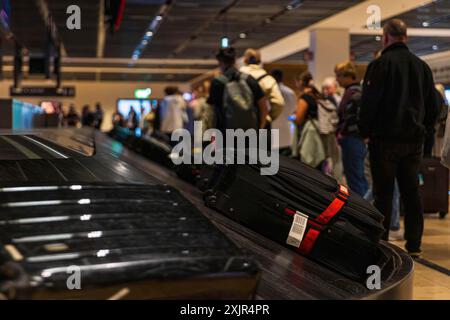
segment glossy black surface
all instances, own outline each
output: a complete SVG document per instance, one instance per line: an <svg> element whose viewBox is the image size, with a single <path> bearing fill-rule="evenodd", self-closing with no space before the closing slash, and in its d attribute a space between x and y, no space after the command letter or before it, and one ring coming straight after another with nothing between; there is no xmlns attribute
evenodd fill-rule
<svg viewBox="0 0 450 320"><path fill-rule="evenodd" d="M0 160L0 168L11 173L0 177L0 293L10 298L107 298L122 287L128 289L127 298L250 298L254 294L258 277L258 268L251 256L238 248L186 199L175 189L163 184L119 161L105 165L100 160L106 155L99 152L93 157L88 157L42 140L45 145L40 149L32 144L27 144L26 136L7 136L6 142L14 141L19 153L15 159ZM79 266L84 290L69 290L67 286L69 266ZM44 158L46 147L50 147L56 152L54 157ZM38 159L25 159L30 155L40 154ZM22 174L13 174L11 167ZM8 148L3 148L0 152L9 152ZM128 178L136 183L130 185ZM23 147L30 151L23 153Z"/></svg>
<svg viewBox="0 0 450 320"><path fill-rule="evenodd" d="M412 260L399 249L388 244L383 244L384 248L391 254L390 265L385 269L381 290L368 290L363 284L352 281L318 264L243 227L220 214L204 207L201 192L191 185L178 179L174 172L152 163L135 153L129 151L120 144L110 139L104 134L98 133L95 138L96 144L96 154L92 157L75 157L70 160L76 160L76 166L67 165L66 176L71 168L77 168L78 174L84 174L88 173L94 177L95 181L110 181L118 183L137 183L156 184L163 182L177 189L200 210L203 215L217 227L238 246L255 257L262 272L256 295L257 299L376 299L383 298L406 299L412 297ZM39 183L40 179L56 174L54 170L53 173L45 174L36 173L32 178L28 176L27 185ZM186 285L193 295L199 297L196 293L199 283ZM163 291L153 282L144 286L148 291L150 287ZM166 288L180 288L171 282ZM3 181L1 185L9 185L8 181ZM209 296L203 292L202 298ZM28 162L25 166L34 166Z"/></svg>

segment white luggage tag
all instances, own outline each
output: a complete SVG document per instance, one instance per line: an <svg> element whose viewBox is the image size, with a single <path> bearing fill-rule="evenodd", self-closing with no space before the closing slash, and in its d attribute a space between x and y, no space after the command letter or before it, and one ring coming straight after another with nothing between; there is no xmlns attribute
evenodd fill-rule
<svg viewBox="0 0 450 320"><path fill-rule="evenodd" d="M298 211L296 211L286 243L295 247L299 248L305 232L307 226L308 216Z"/></svg>

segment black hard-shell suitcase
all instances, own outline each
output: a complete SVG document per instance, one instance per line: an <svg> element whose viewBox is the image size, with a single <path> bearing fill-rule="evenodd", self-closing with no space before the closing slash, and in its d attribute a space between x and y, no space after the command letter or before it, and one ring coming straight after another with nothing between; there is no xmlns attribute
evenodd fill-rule
<svg viewBox="0 0 450 320"><path fill-rule="evenodd" d="M335 180L310 167L292 159L280 157L280 168L278 174L271 176L262 176L259 170L262 166L254 165L238 165L226 167L217 185L205 197L206 205L221 212L245 226L271 239L287 246L355 280L367 279L367 267L373 264L382 268L388 259L378 245L384 230L382 224L383 216L370 204L343 186L339 186Z"/></svg>
<svg viewBox="0 0 450 320"><path fill-rule="evenodd" d="M209 299L213 298L246 299L253 297L258 279L258 269L252 257L239 249L229 240L189 202L174 189L164 185L102 184L81 185L18 185L0 188L0 296L9 299L62 299L69 298L92 299L122 298L127 299ZM80 290L68 288L68 282L74 285L78 282L68 278L78 271Z"/></svg>
<svg viewBox="0 0 450 320"><path fill-rule="evenodd" d="M173 163L170 157L172 149L170 145L164 141L156 138L148 136L141 137L141 143L140 150L135 150L144 156L148 159L152 161L162 165L168 168L173 168Z"/></svg>
<svg viewBox="0 0 450 320"><path fill-rule="evenodd" d="M211 188L217 170L221 170L217 166L213 164L209 165L204 163L195 163L195 153L203 152L203 149L195 149L193 148L191 156L191 163L174 165L174 170L178 177L187 182L194 185L201 191L205 191Z"/></svg>
<svg viewBox="0 0 450 320"><path fill-rule="evenodd" d="M173 168L173 163L170 157L171 151L172 149L167 140L163 135L156 134L153 136L136 137L129 129L125 128L116 127L108 133L110 137L124 144L128 148L144 156L150 160L169 168Z"/></svg>
<svg viewBox="0 0 450 320"><path fill-rule="evenodd" d="M219 177L221 173L221 167L214 165L209 165L201 164L203 165L193 164L181 164L179 165L174 165L175 172L179 178L197 187L200 191L204 192L211 189L217 182Z"/></svg>
<svg viewBox="0 0 450 320"><path fill-rule="evenodd" d="M439 158L424 158L421 163L419 169L419 180L421 195L425 213L438 213L442 219L448 213L449 179L449 169L442 165Z"/></svg>

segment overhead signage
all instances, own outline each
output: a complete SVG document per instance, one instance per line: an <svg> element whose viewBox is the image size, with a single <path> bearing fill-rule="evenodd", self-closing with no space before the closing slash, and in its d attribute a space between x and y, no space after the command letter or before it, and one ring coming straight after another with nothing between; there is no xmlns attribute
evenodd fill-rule
<svg viewBox="0 0 450 320"><path fill-rule="evenodd" d="M10 89L10 96L24 96L47 97L75 97L75 87L72 86L68 87L63 87L59 88L53 87L38 87L32 86L15 88L11 86Z"/></svg>
<svg viewBox="0 0 450 320"><path fill-rule="evenodd" d="M143 89L136 89L134 93L136 99L146 99L150 96L152 92L151 88L147 88Z"/></svg>

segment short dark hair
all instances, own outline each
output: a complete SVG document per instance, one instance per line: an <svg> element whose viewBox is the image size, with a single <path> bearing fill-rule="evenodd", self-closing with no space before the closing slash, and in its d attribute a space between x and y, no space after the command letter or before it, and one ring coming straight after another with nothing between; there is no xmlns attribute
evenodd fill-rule
<svg viewBox="0 0 450 320"><path fill-rule="evenodd" d="M227 48L222 48L218 51L216 55L216 59L220 62L222 62L226 65L234 65L234 64L236 60L236 51L233 47L229 47Z"/></svg>
<svg viewBox="0 0 450 320"><path fill-rule="evenodd" d="M314 85L312 74L309 71L305 71L297 75L296 79L301 83L304 88L310 88L312 91L313 96L317 99L321 99L324 97L323 96Z"/></svg>
<svg viewBox="0 0 450 320"><path fill-rule="evenodd" d="M279 69L275 69L271 71L271 74L276 81L278 82L282 82L283 80L283 71Z"/></svg>
<svg viewBox="0 0 450 320"><path fill-rule="evenodd" d="M310 72L309 71L305 71L303 72L298 74L297 76L297 80L301 82L304 87L311 87L311 85L313 78Z"/></svg>
<svg viewBox="0 0 450 320"><path fill-rule="evenodd" d="M169 86L165 88L164 91L166 95L173 95L177 93L178 93L178 87L173 86Z"/></svg>
<svg viewBox="0 0 450 320"><path fill-rule="evenodd" d="M407 35L407 27L406 23L402 20L398 19L392 19L385 23L384 27L383 28L384 33L392 37L397 38L405 38Z"/></svg>

